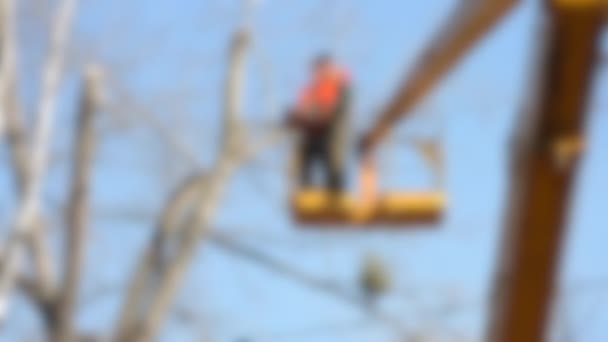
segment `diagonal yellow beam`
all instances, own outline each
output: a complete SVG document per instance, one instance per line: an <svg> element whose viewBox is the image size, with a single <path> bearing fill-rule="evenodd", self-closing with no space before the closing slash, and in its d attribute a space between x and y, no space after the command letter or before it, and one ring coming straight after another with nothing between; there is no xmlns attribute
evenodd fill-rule
<svg viewBox="0 0 608 342"><path fill-rule="evenodd" d="M413 109L418 103L460 60L480 39L498 23L519 0L462 0L444 26L439 30L429 46L420 57L418 61L413 68L413 73L406 78L365 139L365 147L372 148L380 142L397 121Z"/></svg>
<svg viewBox="0 0 608 342"><path fill-rule="evenodd" d="M573 187L576 177L578 160L583 151L585 139L586 104L591 91L593 73L597 58L603 21L602 0L592 3L588 0L555 0L547 2L543 40L538 45L540 49L536 79L532 81L531 104L521 117L514 146L511 179L509 205L502 239L486 341L499 342L533 342L546 341L555 286L558 274Z"/></svg>

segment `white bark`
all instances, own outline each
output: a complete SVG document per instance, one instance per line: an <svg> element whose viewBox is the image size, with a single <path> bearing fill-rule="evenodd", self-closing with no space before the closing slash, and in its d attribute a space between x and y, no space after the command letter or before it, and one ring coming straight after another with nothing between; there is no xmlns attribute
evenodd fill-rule
<svg viewBox="0 0 608 342"><path fill-rule="evenodd" d="M0 105L0 136L4 135L6 129L7 119L6 119L8 92L10 88L11 81L14 77L14 71L16 67L15 21L16 17L14 0L2 0L0 3L0 53L0 97L3 101Z"/></svg>
<svg viewBox="0 0 608 342"><path fill-rule="evenodd" d="M6 135L10 148L12 160L16 177L16 182L20 192L22 192L27 174L27 148L26 139L21 116L19 112L16 87L18 87L17 80L17 71L18 67L17 58L16 27L16 8L14 0L1 0L0 17L0 132L0 136Z"/></svg>
<svg viewBox="0 0 608 342"><path fill-rule="evenodd" d="M242 96L245 74L245 60L248 47L249 31L240 31L235 34L231 47L226 85L224 121L224 140L219 159L212 170L196 179L191 187L184 187L182 193L177 195L174 200L168 204L168 211L162 222L155 241L141 261L123 308L117 333L117 339L123 341L150 341L156 336L200 242L203 237L220 201L224 189L233 171L248 155L244 150L239 116L242 110ZM177 245L172 255L163 255L165 246ZM183 202L190 210L179 208L176 202ZM184 201L188 196L195 201Z"/></svg>
<svg viewBox="0 0 608 342"><path fill-rule="evenodd" d="M64 262L66 271L65 277L56 307L57 325L54 329L54 341L68 342L74 340L74 323L76 312L80 281L82 274L82 267L85 257L86 233L87 235L90 195L90 187L96 138L94 120L99 101L101 74L99 69L91 66L86 69L84 80L84 89L80 105L78 123L76 130L76 146L74 155L72 176L73 180L67 216L68 229L67 234L67 249Z"/></svg>
<svg viewBox="0 0 608 342"><path fill-rule="evenodd" d="M55 106L58 95L66 47L73 17L77 4L76 0L64 0L59 6L50 39L50 50L43 73L41 96L32 138L27 181L10 239L2 257L2 267L0 271L0 322L5 319L8 309L10 295L15 285L16 278L24 256L24 241L33 228L38 215L46 165L49 149Z"/></svg>
<svg viewBox="0 0 608 342"><path fill-rule="evenodd" d="M0 135L5 134L9 146L17 194L17 198L21 199L24 194L29 175L28 168L28 147L27 136L19 101L18 82L17 72L18 68L16 33L16 3L12 0L2 0L1 16L2 28L1 49L2 53L0 71L0 127ZM44 301L55 283L56 276L53 262L44 233L45 229L44 220L38 216L33 233L28 242L32 252L37 274L36 289L29 294L38 294L40 298L33 298L38 301Z"/></svg>

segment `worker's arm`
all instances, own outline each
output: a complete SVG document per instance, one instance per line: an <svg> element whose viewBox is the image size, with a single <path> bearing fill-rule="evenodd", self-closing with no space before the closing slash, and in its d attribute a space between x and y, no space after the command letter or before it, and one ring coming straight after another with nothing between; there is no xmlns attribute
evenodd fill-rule
<svg viewBox="0 0 608 342"><path fill-rule="evenodd" d="M352 89L351 84L347 83L342 86L342 89L340 93L340 97L335 109L335 118L339 119L349 114L350 108L350 104L352 96Z"/></svg>
<svg viewBox="0 0 608 342"><path fill-rule="evenodd" d="M301 121L302 114L298 113L296 108L290 108L285 111L287 112L286 113L284 119L284 126L290 129L294 129L300 127L302 123Z"/></svg>
<svg viewBox="0 0 608 342"><path fill-rule="evenodd" d="M285 120L285 125L290 128L299 128L302 126L304 119L307 115L308 106L309 98L309 93L308 89L304 89L300 94L294 106L290 108L286 111Z"/></svg>

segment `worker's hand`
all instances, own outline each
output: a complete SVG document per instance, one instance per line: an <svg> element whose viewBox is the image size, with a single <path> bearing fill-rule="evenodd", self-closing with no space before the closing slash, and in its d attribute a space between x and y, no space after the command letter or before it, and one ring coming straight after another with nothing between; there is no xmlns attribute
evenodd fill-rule
<svg viewBox="0 0 608 342"><path fill-rule="evenodd" d="M293 128L297 127L298 124L297 115L293 109L290 109L286 111L286 114L283 122L283 126L287 128Z"/></svg>
<svg viewBox="0 0 608 342"><path fill-rule="evenodd" d="M371 138L367 135L363 135L359 140L357 144L357 152L360 158L364 158L371 152L372 142Z"/></svg>

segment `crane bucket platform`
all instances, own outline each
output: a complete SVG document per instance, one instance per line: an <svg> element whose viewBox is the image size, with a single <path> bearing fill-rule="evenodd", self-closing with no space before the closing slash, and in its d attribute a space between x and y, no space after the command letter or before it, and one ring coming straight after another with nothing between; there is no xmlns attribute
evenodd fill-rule
<svg viewBox="0 0 608 342"><path fill-rule="evenodd" d="M362 200L353 194L343 193L336 194L326 190L316 189L302 190L295 193L292 199L292 208L295 218L301 223L316 226L320 224L334 224L342 226L391 225L405 227L415 224L433 224L439 221L443 216L447 201L444 192L406 192L380 193L372 199Z"/></svg>

